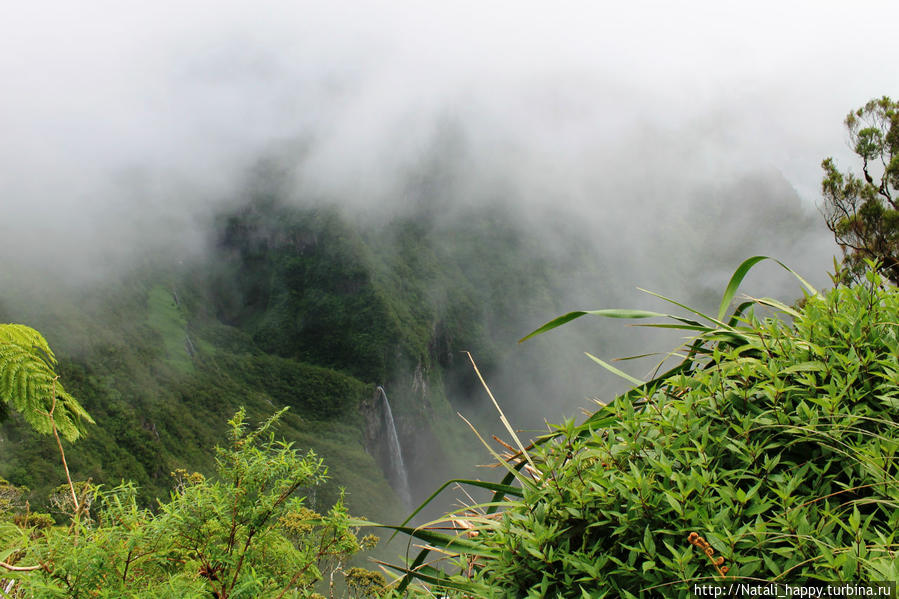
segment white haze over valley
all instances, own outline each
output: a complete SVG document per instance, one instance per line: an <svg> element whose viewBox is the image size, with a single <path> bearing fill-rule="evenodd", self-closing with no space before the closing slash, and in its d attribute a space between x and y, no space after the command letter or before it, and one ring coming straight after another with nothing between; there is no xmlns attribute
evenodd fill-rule
<svg viewBox="0 0 899 599"><path fill-rule="evenodd" d="M0 285L18 285L22 269L40 269L76 282L112 277L158 249L186 259L202 254L211 215L246 198L246 174L261 159L274 157L289 179L288 200L336 202L371 220L386 219L415 203L414 175L434 163L450 172L441 197L461 205L501 200L511 216L543 236L547 252L556 252L553 236L539 231L549 211L595 240L604 281L572 281L573 297L606 296L620 304L654 305L631 291L636 284L675 296L695 286L720 291L739 261L758 252L773 254L821 285L836 249L816 212L822 158L833 154L843 167L852 164L842 125L845 114L873 97L899 93L894 51L897 2L435 2L177 1L148 2L8 2L0 17L0 260L18 272L0 267ZM769 231L758 222L777 223L780 208L806 213L814 225L807 231ZM753 279L763 288L771 276L785 300L800 293L769 266ZM710 239L684 234L692 225Z"/></svg>

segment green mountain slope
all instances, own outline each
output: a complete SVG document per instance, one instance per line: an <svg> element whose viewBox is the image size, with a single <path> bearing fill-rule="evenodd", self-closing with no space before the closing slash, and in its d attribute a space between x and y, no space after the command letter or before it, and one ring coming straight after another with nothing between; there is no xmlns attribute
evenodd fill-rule
<svg viewBox="0 0 899 599"><path fill-rule="evenodd" d="M424 495L450 474L463 474L479 459L469 432L455 412L460 407L477 414L480 400L464 350L473 352L487 373L502 363L524 326L514 326L529 311L538 315L557 308L544 299L552 296L552 265L539 258L539 244L526 247L526 235L499 211L481 210L475 219L441 220L418 213L374 228L323 207L288 207L270 198L257 198L242 208L221 216L215 224L211 249L202 261L182 264L149 260L126 277L87 289L60 288L46 294L47 285L31 284L31 273L4 273L5 279L24 283L4 287L0 296L0 320L26 323L44 332L61 359L60 369L67 386L98 422L67 454L75 477L112 485L126 478L139 484L144 502L167 494L175 468L210 472L213 446L221 442L226 420L241 405L258 419L285 405L291 408L279 434L324 456L332 481L317 490L322 503L331 502L345 486L351 510L381 519L399 518L404 510L393 489L378 384L387 389L415 498ZM1 426L0 476L33 489L36 503L64 479L52 445L14 418Z"/></svg>

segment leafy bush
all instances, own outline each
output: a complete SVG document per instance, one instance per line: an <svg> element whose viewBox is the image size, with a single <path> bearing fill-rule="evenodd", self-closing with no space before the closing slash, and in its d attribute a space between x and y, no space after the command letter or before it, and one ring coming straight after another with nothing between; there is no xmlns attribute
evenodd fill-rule
<svg viewBox="0 0 899 599"><path fill-rule="evenodd" d="M14 490L3 486L9 508L0 514L0 558L12 562L2 564L3 576L14 580L15 597L43 598L60 597L230 598L309 597L327 570L338 570L348 557L375 542L373 538L358 539L355 524L340 501L325 515L311 511L299 493L320 483L327 474L321 460L311 453L302 454L288 444L276 441L270 431L283 410L254 430L248 430L242 410L230 422L230 447L217 450L218 475L213 479L181 471L175 473L178 484L169 502L161 503L156 514L138 507L134 485L127 484L108 490L93 488L93 507L83 497L71 521L64 527L50 526L42 519L22 518Z"/></svg>
<svg viewBox="0 0 899 599"><path fill-rule="evenodd" d="M899 580L896 531L899 527L899 431L894 414L899 404L899 292L871 271L864 284L809 295L798 310L766 298L742 304L729 320L725 314L739 282L758 257L743 264L730 283L718 316L674 317L674 326L697 334L683 349L684 360L675 368L598 409L584 424L565 423L536 441L525 453L513 450L502 459L510 472L501 484L474 483L495 493L493 501L450 516L456 536L429 529L402 530L456 557L453 566L440 570L427 563L427 549L400 571L428 584L462 596L583 597L690 596L692 584L720 580ZM611 310L595 312L603 316L641 318L660 314ZM781 317L758 319L753 310L775 308ZM537 331L548 330L586 313L563 316Z"/></svg>

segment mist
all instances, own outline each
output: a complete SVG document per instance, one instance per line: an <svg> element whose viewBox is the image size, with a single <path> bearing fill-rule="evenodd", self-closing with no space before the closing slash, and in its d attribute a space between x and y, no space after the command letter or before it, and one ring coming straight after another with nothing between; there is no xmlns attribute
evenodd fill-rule
<svg viewBox="0 0 899 599"><path fill-rule="evenodd" d="M871 98L895 92L895 77L882 58L892 56L896 3L762 2L747 6L718 2L609 4L574 2L551 6L534 2L163 2L41 2L7 7L0 28L0 65L5 91L0 97L0 259L0 285L25 285L24 275L91 285L119 276L154 254L180 261L203 257L215 215L245 200L254 169L262 162L277 165L286 202L333 204L374 226L438 200L445 218L461 217L471 205L495 204L538 239L548 254L564 260L572 231L598 263L596 271L572 279L569 294L559 302L572 308L657 305L634 290L639 285L687 300L707 301L742 259L759 252L775 256L821 285L836 249L817 214L821 159L831 154L844 165L851 161L841 124L846 113ZM759 293L799 296L798 288L772 266L749 281ZM809 224L798 231L777 229L782 212ZM644 338L619 332L617 339L635 344Z"/></svg>

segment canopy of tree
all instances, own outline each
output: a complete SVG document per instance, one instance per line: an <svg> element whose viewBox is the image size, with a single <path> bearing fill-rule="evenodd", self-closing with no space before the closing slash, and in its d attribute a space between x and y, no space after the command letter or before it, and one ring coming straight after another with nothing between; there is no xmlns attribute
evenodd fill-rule
<svg viewBox="0 0 899 599"><path fill-rule="evenodd" d="M825 201L823 209L826 222L844 253L844 260L850 275L856 276L863 270L865 259L880 261L882 273L894 283L899 283L899 175L899 103L885 96L870 101L863 107L849 113L845 121L852 150L862 160L862 176L849 171L840 171L831 157L821 163L825 173L822 183L822 190Z"/></svg>

